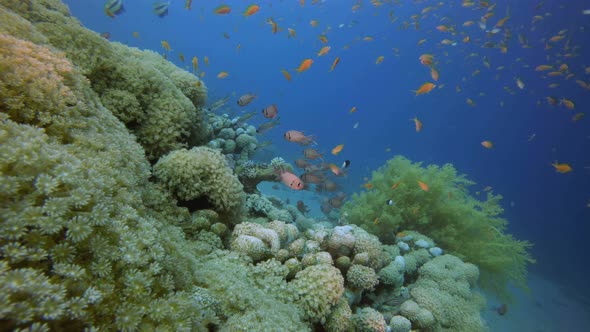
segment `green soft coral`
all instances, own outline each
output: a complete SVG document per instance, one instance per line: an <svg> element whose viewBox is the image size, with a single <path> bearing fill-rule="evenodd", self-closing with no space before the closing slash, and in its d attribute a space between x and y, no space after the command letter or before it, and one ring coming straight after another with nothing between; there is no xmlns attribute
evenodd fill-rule
<svg viewBox="0 0 590 332"><path fill-rule="evenodd" d="M531 246L529 242L516 240L511 235L506 233L507 221L499 216L503 211L499 204L500 196L489 192L486 201L479 201L468 193L467 186L474 184L463 176L458 174L453 166L449 164L439 167L432 165L425 168L398 155L373 173L371 181L373 188L353 196L343 209L351 223L359 225L370 233L378 235L383 243L392 243L395 239L395 230L409 229L418 231L434 239L439 246L468 262L476 264L481 270L480 285L485 289L492 291L505 298L509 297L506 287L509 282L526 289L527 265L534 262L529 252ZM420 188L418 180L428 184L428 192ZM384 204L389 198L396 203L391 206ZM379 223L373 222L378 217Z"/></svg>

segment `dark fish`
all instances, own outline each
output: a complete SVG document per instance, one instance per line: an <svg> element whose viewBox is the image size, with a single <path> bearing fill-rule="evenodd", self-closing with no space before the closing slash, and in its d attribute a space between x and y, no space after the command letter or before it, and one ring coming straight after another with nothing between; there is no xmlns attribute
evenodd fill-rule
<svg viewBox="0 0 590 332"><path fill-rule="evenodd" d="M329 203L322 203L320 207L321 211L325 214L329 214L331 212L332 208Z"/></svg>
<svg viewBox="0 0 590 332"><path fill-rule="evenodd" d="M386 203L388 206L392 206L394 203L395 202L391 199L390 199L386 201Z"/></svg>
<svg viewBox="0 0 590 332"><path fill-rule="evenodd" d="M263 135L261 134L263 134L269 130L280 124L280 117L277 116L275 119L261 125L256 129L257 134Z"/></svg>
<svg viewBox="0 0 590 332"><path fill-rule="evenodd" d="M345 169L346 168L350 165L350 160L345 160L342 164L341 168Z"/></svg>
<svg viewBox="0 0 590 332"><path fill-rule="evenodd" d="M304 215L310 211L310 209L305 205L303 201L299 200L298 202L297 200L297 209Z"/></svg>
<svg viewBox="0 0 590 332"><path fill-rule="evenodd" d="M162 17L168 15L168 9L170 5L170 1L158 1L154 3L153 4L153 11L157 16Z"/></svg>
<svg viewBox="0 0 590 332"><path fill-rule="evenodd" d="M500 316L504 316L507 312L508 309L507 304L504 303L497 307L494 307L493 310L497 312Z"/></svg>
<svg viewBox="0 0 590 332"><path fill-rule="evenodd" d="M100 34L100 36L108 40L111 36L112 35L108 32L104 32Z"/></svg>

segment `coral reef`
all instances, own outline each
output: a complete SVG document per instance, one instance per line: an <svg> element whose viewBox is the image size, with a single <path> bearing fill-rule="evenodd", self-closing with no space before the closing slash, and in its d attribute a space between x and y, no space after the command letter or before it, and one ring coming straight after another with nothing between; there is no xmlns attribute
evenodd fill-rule
<svg viewBox="0 0 590 332"><path fill-rule="evenodd" d="M8 30L15 36L26 40L47 42L64 53L71 62L78 67L79 72L90 80L92 90L98 94L102 102L114 115L118 117L137 138L150 160L155 160L168 152L185 146L192 134L200 137L197 141L204 142L207 135L203 117L200 109L205 103L206 87L198 78L166 61L156 53L149 51L142 51L116 43L110 43L96 33L86 29L74 18L70 16L67 7L57 0L39 0L32 3L33 11L21 1L4 0L0 3L9 8L26 19L29 23L21 23L23 28ZM4 14L7 18L11 14Z"/></svg>
<svg viewBox="0 0 590 332"><path fill-rule="evenodd" d="M410 294L420 308L411 313L403 312L408 310L402 304L402 313L420 328L429 328L435 330L462 331L479 331L484 329L485 325L479 313L485 306L485 300L482 295L472 292L479 276L479 271L475 265L466 263L451 255L443 255L433 259L420 268L419 277L413 286Z"/></svg>
<svg viewBox="0 0 590 332"><path fill-rule="evenodd" d="M230 214L240 210L243 202L242 185L227 165L224 157L219 151L204 147L195 147L190 150L183 149L173 151L163 157L154 165L153 170L155 176L175 197L182 201L190 201L205 197L215 210L221 213Z"/></svg>
<svg viewBox="0 0 590 332"><path fill-rule="evenodd" d="M477 267L445 253L458 250L447 246L435 228L429 238L415 231L422 224L403 224L406 230L383 245L378 237L355 225L338 226L304 217L295 209L283 208L276 200L256 194L254 183L242 210L242 187L223 153L234 155L238 175L261 179L258 168L272 171L272 167L247 162L255 148L253 127L247 125L245 116L206 124L199 108L204 102L206 91L195 77L173 66L154 53L108 42L82 27L58 0L21 1L0 0L0 111L0 330L5 330L278 331L386 331L388 320L393 331L424 330L476 331L486 329L479 315L484 300L474 289L480 273ZM208 201L189 209L179 206L188 201ZM222 145L212 148L211 137ZM273 162L287 168L279 158ZM504 229L493 223L500 235ZM361 218L352 212L350 220Z"/></svg>
<svg viewBox="0 0 590 332"><path fill-rule="evenodd" d="M354 195L351 200L344 205L343 212L347 214L349 222L359 225L370 233L378 235L384 243L392 243L396 240L393 230L411 229L428 235L446 250L464 260L477 265L481 272L480 284L482 288L493 292L506 299L510 297L506 287L509 282L526 289L527 265L534 262L529 253L531 243L517 240L506 232L507 221L499 217L502 212L499 202L501 196L488 192L487 200L481 202L470 195L467 188L474 183L457 174L455 169L449 164L439 167L432 165L425 168L398 155L372 174L373 189ZM396 204L384 208L382 202L392 198ZM418 184L418 180L428 184L428 191L423 190ZM380 223L374 223L375 218L379 218ZM392 185L396 185L396 190L391 190ZM407 245L399 244L403 249Z"/></svg>

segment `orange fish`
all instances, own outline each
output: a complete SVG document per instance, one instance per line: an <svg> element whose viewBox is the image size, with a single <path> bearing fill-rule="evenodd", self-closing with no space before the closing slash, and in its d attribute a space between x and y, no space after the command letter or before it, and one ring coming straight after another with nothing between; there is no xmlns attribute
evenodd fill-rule
<svg viewBox="0 0 590 332"><path fill-rule="evenodd" d="M192 60L193 72L194 73L198 71L198 59L195 55Z"/></svg>
<svg viewBox="0 0 590 332"><path fill-rule="evenodd" d="M493 147L493 143L491 141L485 140L486 141L482 141L481 144L484 147L488 149L491 149Z"/></svg>
<svg viewBox="0 0 590 332"><path fill-rule="evenodd" d="M311 59L306 59L302 61L300 65L296 70L299 74L300 73L309 69L313 63L313 60Z"/></svg>
<svg viewBox="0 0 590 332"><path fill-rule="evenodd" d="M329 43L328 42L328 40L325 34L323 34L319 36L320 41L325 44Z"/></svg>
<svg viewBox="0 0 590 332"><path fill-rule="evenodd" d="M558 163L556 160L555 162L551 164L551 165L555 168L556 172L564 174L567 173L571 172L573 169L569 164L565 163Z"/></svg>
<svg viewBox="0 0 590 332"><path fill-rule="evenodd" d="M357 110L356 106L354 106L350 109L349 113L353 113L357 111Z"/></svg>
<svg viewBox="0 0 590 332"><path fill-rule="evenodd" d="M250 16L256 13L260 10L260 7L258 5L254 4L248 6L246 10L244 11L243 15L246 16Z"/></svg>
<svg viewBox="0 0 590 332"><path fill-rule="evenodd" d="M400 185L401 181L399 181L395 183L391 186L391 189L395 189Z"/></svg>
<svg viewBox="0 0 590 332"><path fill-rule="evenodd" d="M217 14L222 15L228 14L231 12L231 8L227 5L220 5L213 11Z"/></svg>
<svg viewBox="0 0 590 332"><path fill-rule="evenodd" d="M341 145L338 145L332 149L331 153L334 155L338 155L342 150L344 146L344 144L339 144Z"/></svg>
<svg viewBox="0 0 590 332"><path fill-rule="evenodd" d="M571 110L575 108L575 104L572 101L565 98L562 98L560 101L560 105L564 105L567 108Z"/></svg>
<svg viewBox="0 0 590 332"><path fill-rule="evenodd" d="M410 119L410 120L415 122L415 128L416 132L420 132L422 130L423 124L417 117L412 118L414 119Z"/></svg>
<svg viewBox="0 0 590 332"><path fill-rule="evenodd" d="M337 176L341 176L345 174L342 169L337 166L334 164L329 164L328 166L333 173Z"/></svg>
<svg viewBox="0 0 590 332"><path fill-rule="evenodd" d="M427 66L431 66L433 63L433 55L429 54L423 54L419 57L420 63Z"/></svg>
<svg viewBox="0 0 590 332"><path fill-rule="evenodd" d="M323 46L319 52L318 52L317 56L322 56L326 54L330 51L331 47L329 46L324 46L324 48Z"/></svg>
<svg viewBox="0 0 590 332"><path fill-rule="evenodd" d="M430 92L436 87L436 85L430 82L426 82L417 90L413 90L414 93L415 91L416 96L429 93Z"/></svg>
<svg viewBox="0 0 590 332"><path fill-rule="evenodd" d="M161 42L161 46L167 51L170 52L171 50L170 44L166 40L162 40Z"/></svg>
<svg viewBox="0 0 590 332"><path fill-rule="evenodd" d="M431 76L434 81L438 81L439 77L439 74L437 70L433 67L431 67Z"/></svg>
<svg viewBox="0 0 590 332"><path fill-rule="evenodd" d="M229 76L229 73L224 71L221 71L217 76L218 79L223 79Z"/></svg>
<svg viewBox="0 0 590 332"><path fill-rule="evenodd" d="M369 190L373 188L373 185L370 183L366 183L362 185L364 187Z"/></svg>
<svg viewBox="0 0 590 332"><path fill-rule="evenodd" d="M339 63L340 59L339 57L336 57L331 66L330 70L329 70L330 72L333 71L337 64Z"/></svg>
<svg viewBox="0 0 590 332"><path fill-rule="evenodd" d="M289 81L291 80L291 76L289 72L287 70L283 69L281 71L285 78Z"/></svg>
<svg viewBox="0 0 590 332"><path fill-rule="evenodd" d="M287 28L288 32L288 38L295 38L296 36L296 32L295 30L291 28Z"/></svg>
<svg viewBox="0 0 590 332"><path fill-rule="evenodd" d="M418 183L420 187L423 191L428 192L429 190L429 188L427 184L421 181L418 181Z"/></svg>
<svg viewBox="0 0 590 332"><path fill-rule="evenodd" d="M268 18L266 22L272 26L272 33L275 34L278 32L279 28L278 29L278 25L272 18Z"/></svg>

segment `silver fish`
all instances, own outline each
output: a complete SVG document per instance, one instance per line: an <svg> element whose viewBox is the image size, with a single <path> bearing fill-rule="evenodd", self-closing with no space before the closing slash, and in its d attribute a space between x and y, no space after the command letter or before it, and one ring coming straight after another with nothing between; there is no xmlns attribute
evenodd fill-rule
<svg viewBox="0 0 590 332"><path fill-rule="evenodd" d="M168 9L170 5L170 1L157 1L153 3L153 11L157 16L162 17L166 16L168 13Z"/></svg>

